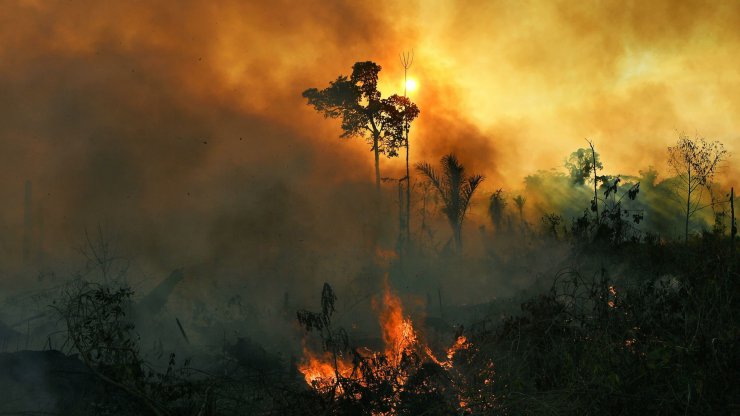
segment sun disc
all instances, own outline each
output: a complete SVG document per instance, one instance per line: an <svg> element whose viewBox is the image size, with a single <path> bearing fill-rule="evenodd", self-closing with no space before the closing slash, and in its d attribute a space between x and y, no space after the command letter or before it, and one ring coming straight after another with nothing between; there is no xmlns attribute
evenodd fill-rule
<svg viewBox="0 0 740 416"><path fill-rule="evenodd" d="M415 91L417 88L417 84L415 80L413 79L407 79L406 82L405 86L407 91Z"/></svg>

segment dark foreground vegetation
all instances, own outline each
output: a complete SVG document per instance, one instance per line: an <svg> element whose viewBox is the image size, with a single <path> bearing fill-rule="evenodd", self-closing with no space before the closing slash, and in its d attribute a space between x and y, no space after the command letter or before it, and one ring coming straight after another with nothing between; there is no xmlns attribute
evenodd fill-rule
<svg viewBox="0 0 740 416"><path fill-rule="evenodd" d="M466 335L466 347L458 351L449 366L431 361L414 345L403 351L400 359L362 354L347 332L331 324L336 294L326 285L319 312L302 312L298 317L331 356L350 359L357 370L327 385L310 387L292 363L281 361L255 343L242 339L224 347L223 357L206 369L171 356L166 370L153 370L139 353L139 338L130 318L132 290L79 282L68 287L64 296L53 305L67 328L70 356L54 351L0 353L2 391L11 393L2 405L13 414L23 414L22 405L48 403L48 414L81 415L108 415L397 414L402 415L509 414L736 414L740 411L740 336L738 298L740 292L737 251L726 238L707 233L684 244L653 241L612 242L607 240L571 238L571 260L580 267L565 269L553 276L551 288L522 302L520 311L502 314L495 303L489 304L490 314L459 329L457 336Z"/></svg>

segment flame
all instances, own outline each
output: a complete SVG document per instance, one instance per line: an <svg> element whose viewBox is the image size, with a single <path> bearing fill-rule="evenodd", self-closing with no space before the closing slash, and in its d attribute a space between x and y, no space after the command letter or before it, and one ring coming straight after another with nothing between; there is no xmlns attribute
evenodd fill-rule
<svg viewBox="0 0 740 416"><path fill-rule="evenodd" d="M446 355L449 363L451 363L453 359L455 354L460 350L464 349L468 349L470 345L467 341L467 338L464 336L459 336L456 340L455 344L449 348Z"/></svg>
<svg viewBox="0 0 740 416"><path fill-rule="evenodd" d="M338 394L342 394L341 387L337 382L337 371L341 377L350 377L353 370L352 364L337 356L335 371L334 358L331 353L327 352L320 356L316 355L304 346L303 353L303 362L298 366L299 371L303 374L307 384L318 390L323 391L336 387Z"/></svg>
<svg viewBox="0 0 740 416"><path fill-rule="evenodd" d="M383 306L380 315L380 321L383 339L385 346L385 354L393 365L397 365L401 360L403 353L411 351L418 342L418 337L413 327L412 322L409 317L404 316L403 307L400 299L396 294L391 291L386 278L384 285Z"/></svg>
<svg viewBox="0 0 740 416"><path fill-rule="evenodd" d="M459 336L454 343L446 352L446 360L439 360L427 345L421 341L409 316L405 315L401 300L390 288L386 277L381 305L373 301L373 307L377 310L384 344L384 349L382 353L363 348L356 350L361 356L374 358L385 357L389 368L397 368L404 356L413 352L421 353L422 358L433 362L448 370L453 367L453 358L458 351L469 348L470 344L465 336ZM333 388L336 394L342 395L341 383L337 383L337 376L344 378L358 377L362 376L361 370L353 365L352 361L342 356L333 356L329 351L322 354L315 354L304 346L304 355L303 360L299 367L299 371L303 374L307 384L320 391L328 391ZM396 374L394 380L401 385L405 384L407 376L403 374Z"/></svg>

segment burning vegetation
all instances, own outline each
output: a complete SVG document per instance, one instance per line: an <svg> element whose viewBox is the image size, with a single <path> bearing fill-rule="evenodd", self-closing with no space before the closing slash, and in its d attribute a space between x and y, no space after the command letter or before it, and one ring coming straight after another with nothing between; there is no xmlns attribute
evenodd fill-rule
<svg viewBox="0 0 740 416"><path fill-rule="evenodd" d="M437 359L431 349L422 339L412 323L411 318L404 313L400 298L391 290L386 278L382 300L376 303L383 341L385 347L383 351L373 351L365 347L352 345L346 333L343 329L336 330L331 327L331 316L334 311L334 292L327 283L322 292L322 311L318 313L304 311L298 312L298 320L308 331L315 330L321 334L324 351L318 354L305 347L303 360L299 368L309 386L322 393L332 396L350 395L355 399L362 401L364 395L383 390L393 398L387 400L391 409L386 414L396 414L392 404L404 393L409 379L423 367L433 364L444 370L452 369L454 356L459 350L467 348L466 338L460 335L446 352L444 361Z"/></svg>

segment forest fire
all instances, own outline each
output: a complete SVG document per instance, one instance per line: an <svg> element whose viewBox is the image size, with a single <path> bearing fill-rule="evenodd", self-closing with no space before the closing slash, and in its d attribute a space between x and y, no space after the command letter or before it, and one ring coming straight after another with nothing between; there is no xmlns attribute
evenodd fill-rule
<svg viewBox="0 0 740 416"><path fill-rule="evenodd" d="M465 336L459 336L451 347L446 351L445 360L438 359L427 344L421 340L410 318L405 315L401 300L391 289L386 280L381 302L373 301L373 307L377 310L385 350L378 352L363 348L353 350L356 357L371 362L372 366L359 366L357 360L353 360L347 355L334 354L328 351L318 355L304 346L303 352L304 356L299 368L309 386L317 390L326 392L333 388L336 395L344 394L340 380L353 380L367 388L365 380L375 378L380 375L393 378L392 384L400 388L406 383L408 376L403 369L405 359L416 357L421 362L432 362L447 370L452 369L455 353L470 346Z"/></svg>
<svg viewBox="0 0 740 416"><path fill-rule="evenodd" d="M352 363L339 358L336 361L336 368L335 370L334 359L331 353L327 352L322 355L317 355L308 350L305 346L303 350L304 357L304 361L299 367L300 372L304 375L306 382L315 389L322 391L336 386L338 395L342 393L341 386L337 386L337 371L341 377L347 378L351 376L353 368Z"/></svg>
<svg viewBox="0 0 740 416"><path fill-rule="evenodd" d="M400 298L392 292L386 279L384 285L383 302L380 308L380 322L385 349L385 355L389 360L392 365L398 365L404 353L410 352L418 342L418 337L414 329L410 317L404 316L403 307Z"/></svg>

